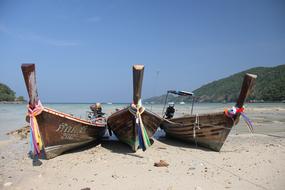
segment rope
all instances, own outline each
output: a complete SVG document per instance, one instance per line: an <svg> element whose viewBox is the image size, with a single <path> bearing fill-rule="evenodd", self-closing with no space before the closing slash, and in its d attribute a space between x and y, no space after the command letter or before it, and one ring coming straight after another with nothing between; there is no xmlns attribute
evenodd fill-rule
<svg viewBox="0 0 285 190"><path fill-rule="evenodd" d="M200 129L199 124L199 116L200 115L196 114L196 117L193 129L193 138L196 139L196 128L199 129Z"/></svg>
<svg viewBox="0 0 285 190"><path fill-rule="evenodd" d="M244 112L245 108L243 107L241 108L233 107L229 109L225 109L224 113L225 113L226 116L233 119L237 114L240 114L243 118L245 121L250 132L252 133L254 132L253 128L253 124L251 120L246 116Z"/></svg>
<svg viewBox="0 0 285 190"><path fill-rule="evenodd" d="M199 116L197 113L196 116L195 122L193 128L193 137L195 141L196 147L198 146L196 136L196 127L199 131L200 127L199 124L200 126L199 121Z"/></svg>
<svg viewBox="0 0 285 190"><path fill-rule="evenodd" d="M41 114L44 109L44 108L39 100L33 109L28 105L28 114L30 118L30 149L34 156L39 156L41 152L43 149L43 144L39 129L38 124L36 117L37 115Z"/></svg>
<svg viewBox="0 0 285 190"><path fill-rule="evenodd" d="M145 110L145 109L141 104L141 100L139 100L137 105L133 104L131 104L130 108L129 106L129 110L132 115L134 115L135 119L135 127L137 131L139 143L139 147L144 151L151 145L148 135L143 123L141 115Z"/></svg>

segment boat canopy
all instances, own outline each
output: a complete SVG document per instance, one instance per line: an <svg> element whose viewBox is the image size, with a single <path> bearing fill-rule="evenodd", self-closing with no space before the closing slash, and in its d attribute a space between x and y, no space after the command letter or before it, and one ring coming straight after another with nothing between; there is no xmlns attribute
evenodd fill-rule
<svg viewBox="0 0 285 190"><path fill-rule="evenodd" d="M193 108L195 100L195 98L194 93L185 91L184 91L168 90L166 95L165 100L164 106L162 111L162 115L164 119L165 114L164 112L166 104L168 99L168 95L170 94L174 94L180 96L190 96L192 97L192 101L191 116L193 113Z"/></svg>
<svg viewBox="0 0 285 190"><path fill-rule="evenodd" d="M184 91L180 91L172 90L168 90L167 93L169 93L181 96L193 96L194 94L195 93Z"/></svg>

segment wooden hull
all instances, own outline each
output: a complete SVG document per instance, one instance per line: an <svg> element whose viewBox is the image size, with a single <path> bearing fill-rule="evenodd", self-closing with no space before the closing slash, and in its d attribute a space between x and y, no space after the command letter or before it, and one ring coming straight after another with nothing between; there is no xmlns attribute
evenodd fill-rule
<svg viewBox="0 0 285 190"><path fill-rule="evenodd" d="M44 146L44 151L46 159L50 159L55 157L67 151L81 146L91 142L92 141L98 140L105 134L106 130L106 124L105 117L101 122L93 123L86 120L82 120L78 118L73 117L70 115L47 108L44 108L43 112L36 117Z"/></svg>
<svg viewBox="0 0 285 190"><path fill-rule="evenodd" d="M139 146L138 136L137 131L135 125L135 116L130 113L129 108L125 108L113 114L108 118L107 123L108 126L114 133L119 140L127 144L131 147L133 151L137 150ZM145 110L142 114L142 120L147 133L149 137L152 137L156 131L162 121L162 118L161 118L157 115L147 110Z"/></svg>
<svg viewBox="0 0 285 190"><path fill-rule="evenodd" d="M244 78L239 96L237 100L236 106L231 109L226 110L227 115L223 112L218 113L206 114L195 116L195 115L176 118L170 120L166 120L161 124L161 128L163 128L167 136L173 137L189 142L195 143L198 145L206 147L216 151L220 151L225 141L233 126L238 123L240 115L243 111L243 105L250 92L251 89L257 76L247 73Z"/></svg>
<svg viewBox="0 0 285 190"><path fill-rule="evenodd" d="M224 143L234 124L237 124L238 118L235 119L227 117L223 112L219 112L221 113L217 113L200 115L199 114L198 119L195 115L176 118L170 120L166 120L162 122L161 127L165 132L167 136L182 140L186 142L194 143L200 146L208 148L216 151L220 151ZM195 124L196 120L199 119L199 125Z"/></svg>
<svg viewBox="0 0 285 190"><path fill-rule="evenodd" d="M83 145L95 140L99 139L105 134L106 130L106 118L99 118L93 121L83 120L64 113L53 110L42 106L38 96L36 80L35 64L22 64L21 68L29 97L29 101L28 112L30 116L36 115L36 118L38 125L36 125L33 116L32 118L34 122L31 123L33 129L30 141L34 147L31 147L35 158L37 158L41 152L44 152L46 160L57 156L67 151ZM41 142L43 143L43 149L42 151ZM41 137L40 140L39 133ZM28 121L30 120L28 117Z"/></svg>

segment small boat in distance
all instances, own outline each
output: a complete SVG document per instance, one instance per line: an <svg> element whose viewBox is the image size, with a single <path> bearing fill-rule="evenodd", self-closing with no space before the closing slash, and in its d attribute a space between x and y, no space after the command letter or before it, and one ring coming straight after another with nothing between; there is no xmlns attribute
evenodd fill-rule
<svg viewBox="0 0 285 190"><path fill-rule="evenodd" d="M141 94L143 78L144 69L144 65L133 65L133 103L129 106L114 113L108 117L107 124L108 126L114 133L119 140L127 144L131 147L134 152L139 148L141 148L145 151L148 146L152 145L150 139L154 134L162 121L162 118L156 114L151 112L143 107L141 104Z"/></svg>
<svg viewBox="0 0 285 190"><path fill-rule="evenodd" d="M29 97L28 114L28 119L30 123L30 138L31 150L34 154L32 156L41 158L50 159L55 157L67 151L81 146L96 140L98 140L105 134L106 130L106 118L102 117L89 120L85 120L78 118L72 116L72 115L61 112L42 106L42 105L39 99L36 85L35 64L23 64L21 66L25 82Z"/></svg>
<svg viewBox="0 0 285 190"><path fill-rule="evenodd" d="M235 107L232 108L223 112L195 115L185 116L174 118L169 119L165 119L162 123L160 127L165 131L167 137L171 137L177 139L187 142L195 143L196 145L205 147L216 151L220 151L225 141L233 126L239 122L240 115L243 115L245 117L243 113L243 105L250 91L257 76L250 74L246 74L243 82L240 94Z"/></svg>

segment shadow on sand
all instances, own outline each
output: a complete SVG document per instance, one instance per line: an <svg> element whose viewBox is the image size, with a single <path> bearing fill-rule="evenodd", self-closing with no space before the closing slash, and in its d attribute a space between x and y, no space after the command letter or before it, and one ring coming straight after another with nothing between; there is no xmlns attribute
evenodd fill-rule
<svg viewBox="0 0 285 190"><path fill-rule="evenodd" d="M143 156L137 154L133 151L132 150L127 144L123 143L118 140L110 140L106 139L108 140L103 140L101 144L101 146L109 150L113 153L122 154L131 156L139 158L143 158Z"/></svg>
<svg viewBox="0 0 285 190"><path fill-rule="evenodd" d="M104 148L109 150L113 153L128 155L140 158L144 158L141 156L136 154L127 144L120 142L117 138L112 136L112 137L105 136L99 141L94 141L76 148L65 152L62 154L67 154L80 152L91 149L99 145Z"/></svg>
<svg viewBox="0 0 285 190"><path fill-rule="evenodd" d="M161 136L156 139L156 140L164 144L171 146L180 148L195 149L201 150L209 152L216 152L214 151L213 151L207 148L196 145L195 143L185 142L175 138L163 136Z"/></svg>
<svg viewBox="0 0 285 190"><path fill-rule="evenodd" d="M143 158L143 156L137 154L126 144L116 139L116 138L105 137L100 141L91 142L75 149L66 152L63 154L68 154L72 153L81 152L95 147L101 144L102 147L108 150L110 150L110 152L120 154L127 155L139 158ZM180 140L170 137L166 137L165 135L161 135L159 136L155 136L155 140L167 145L179 148L190 149L196 149L209 152L216 152L211 150L210 149L195 145L195 143L184 142Z"/></svg>
<svg viewBox="0 0 285 190"><path fill-rule="evenodd" d="M67 151L62 154L67 154L81 152L95 147L99 145L100 143L101 145L101 141L94 141L90 142L81 146L75 148Z"/></svg>

